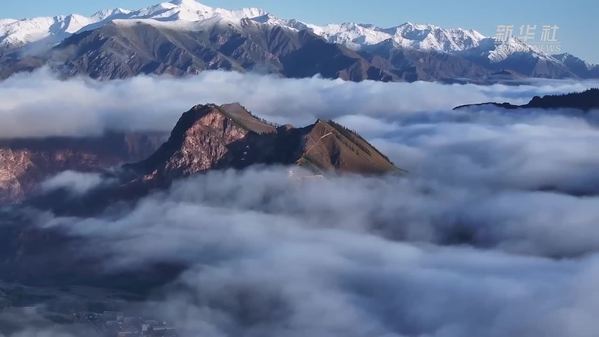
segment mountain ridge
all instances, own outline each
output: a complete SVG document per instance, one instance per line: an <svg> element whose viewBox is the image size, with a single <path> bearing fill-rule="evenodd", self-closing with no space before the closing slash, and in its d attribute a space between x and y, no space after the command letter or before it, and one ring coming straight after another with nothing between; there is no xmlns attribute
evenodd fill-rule
<svg viewBox="0 0 599 337"><path fill-rule="evenodd" d="M575 109L587 112L593 109L599 109L599 88L592 88L581 92L556 95L534 96L527 104L519 105L515 105L507 102L501 103L491 102L472 104L461 105L454 108L454 110L476 107L492 106L511 110L518 109L531 109L535 108L540 109Z"/></svg>
<svg viewBox="0 0 599 337"><path fill-rule="evenodd" d="M492 73L508 71L527 77L564 78L599 78L599 66L582 67L576 59L549 55L515 38L500 42L471 29L452 28L446 29L434 25L406 23L384 29L371 24L344 23L319 26L292 19L279 19L266 11L256 8L230 10L209 7L193 0L173 0L137 10L113 9L100 11L89 17L74 14L66 16L47 17L18 20L0 20L0 77L5 78L18 71L30 71L46 64L66 76L84 74L100 79L126 78L140 74L168 74L180 76L212 69L251 71L256 69L289 77L309 77L320 74L324 77L358 81L368 79L382 81L443 81L464 78L480 83L500 81ZM125 43L116 54L113 46L104 50L97 40L85 46L73 46L73 41L84 41L83 37L91 30L103 36L109 32L117 33L140 24L145 26L143 30L137 30L135 40L142 41L143 48ZM156 55L151 42L169 40L167 36L179 41L184 38L186 44L167 42L155 47L165 53ZM272 49L262 43L278 33L277 43L286 47ZM113 53L114 57L94 63L89 54ZM288 60L285 66L281 65L286 55L300 49L304 50ZM236 48L243 40L248 48ZM72 53L68 46L80 50L76 55ZM127 65L129 57L134 57L133 66ZM193 48L180 48L183 44ZM300 44L311 43L312 47ZM290 65L299 62L300 66Z"/></svg>
<svg viewBox="0 0 599 337"><path fill-rule="evenodd" d="M325 173L330 171L369 174L380 174L395 171L396 167L387 157L356 133L336 123L319 119L314 123L302 128L296 128L290 125L278 126L265 122L252 114L238 103L219 105L212 104L197 105L183 114L173 129L169 138L156 152L147 159L137 163L126 165L127 169L131 170L142 176L142 181L167 181L177 177L201 173L214 169L232 168L241 169L255 165L297 165L306 167L318 173Z"/></svg>

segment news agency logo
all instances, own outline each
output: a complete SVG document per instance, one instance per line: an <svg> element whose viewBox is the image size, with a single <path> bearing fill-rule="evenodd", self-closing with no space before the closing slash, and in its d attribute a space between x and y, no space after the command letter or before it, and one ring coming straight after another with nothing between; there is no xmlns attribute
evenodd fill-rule
<svg viewBox="0 0 599 337"><path fill-rule="evenodd" d="M552 54L561 52L561 44L557 36L560 27L556 25L542 25L539 30L537 25L526 24L528 25L521 25L517 31L518 35L515 35L514 30L515 25L498 25L495 36L495 40L498 42L505 42L512 38L516 38L548 54Z"/></svg>

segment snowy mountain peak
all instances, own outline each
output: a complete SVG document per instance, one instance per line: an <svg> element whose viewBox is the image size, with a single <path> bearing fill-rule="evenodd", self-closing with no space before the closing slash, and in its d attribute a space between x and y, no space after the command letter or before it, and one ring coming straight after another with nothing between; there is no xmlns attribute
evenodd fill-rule
<svg viewBox="0 0 599 337"><path fill-rule="evenodd" d="M57 21L58 26L56 27L58 32L63 31L70 34L76 33L77 31L93 22L91 18L76 14L72 14L65 17L59 17Z"/></svg>
<svg viewBox="0 0 599 337"><path fill-rule="evenodd" d="M495 63L500 62L506 59L510 56L517 53L524 53L533 55L540 59L548 60L557 61L557 60L550 56L519 39L513 37L505 41L497 41L493 40L495 48L490 50L488 57L490 61Z"/></svg>
<svg viewBox="0 0 599 337"><path fill-rule="evenodd" d="M581 59L569 53L563 53L554 55L551 56L563 63L569 62L573 62L578 63L588 70L592 69L599 66L598 64L594 64Z"/></svg>
<svg viewBox="0 0 599 337"><path fill-rule="evenodd" d="M210 6L206 6L194 0L170 0L169 3L177 6L188 7L202 6L203 7L208 7Z"/></svg>
<svg viewBox="0 0 599 337"><path fill-rule="evenodd" d="M314 33L323 37L331 42L343 44L354 49L359 49L366 46L378 44L384 41L391 40L397 47L411 48L449 53L461 51L478 46L485 36L473 30L466 30L458 28L452 29L443 29L437 26L428 24L416 24L408 22L401 25L389 28L380 28L376 26L368 24L345 23L341 24L333 24L321 27L312 25L307 25Z"/></svg>
<svg viewBox="0 0 599 337"><path fill-rule="evenodd" d="M434 25L428 24L414 24L409 22L402 25L387 30L393 32L393 40L404 47L450 53L458 52L477 47L485 36L476 31L457 28L444 29Z"/></svg>
<svg viewBox="0 0 599 337"><path fill-rule="evenodd" d="M4 20L0 21L0 47L8 48L21 47L31 44L28 49L40 49L42 44L47 45L51 45L60 41L84 27L94 22L93 19L77 14L67 15L69 16L40 17L31 19L15 20Z"/></svg>
<svg viewBox="0 0 599 337"><path fill-rule="evenodd" d="M0 19L0 26L7 25L15 22L18 21L18 20L6 18L7 19Z"/></svg>
<svg viewBox="0 0 599 337"><path fill-rule="evenodd" d="M42 51L50 48L72 34L85 30L96 28L110 21L136 20L145 19L167 22L192 22L213 19L234 22L238 22L245 18L250 19L268 15L266 11L256 8L248 8L232 11L206 6L194 0L173 0L133 11L120 8L101 10L89 17L76 14L66 16L46 17L19 20L7 19L0 19L0 48L25 48L29 50Z"/></svg>
<svg viewBox="0 0 599 337"><path fill-rule="evenodd" d="M262 16L269 15L269 13L261 9L253 7L249 8L245 8L238 10L232 12L238 16L245 18L254 18Z"/></svg>
<svg viewBox="0 0 599 337"><path fill-rule="evenodd" d="M418 31L431 31L435 29L439 29L440 27L430 24L421 24L413 23L408 21L394 28L400 28Z"/></svg>
<svg viewBox="0 0 599 337"><path fill-rule="evenodd" d="M173 0L169 2L174 5L178 6L191 9L200 10L209 10L212 8L210 7L202 4L194 0Z"/></svg>
<svg viewBox="0 0 599 337"><path fill-rule="evenodd" d="M256 8L247 8L232 11L219 8L213 8L202 4L194 0L174 0L169 2L165 2L135 11L128 12L127 17L117 17L120 19L151 19L161 21L200 21L214 18L216 17L235 21L239 21L244 18L252 18L265 15L268 13Z"/></svg>
<svg viewBox="0 0 599 337"><path fill-rule="evenodd" d="M94 14L93 14L91 18L98 21L102 21L107 19L110 18L115 18L121 16L123 17L131 13L131 11L125 9L119 8L114 8L116 9L111 9L103 10L99 11Z"/></svg>
<svg viewBox="0 0 599 337"><path fill-rule="evenodd" d="M370 25L365 25L353 23L343 23L341 24L331 24L324 26L307 25L306 27L312 30L315 34L320 36L331 42L345 45L353 49L359 49L366 45L371 45L379 43L392 37L391 36L378 28Z"/></svg>
<svg viewBox="0 0 599 337"><path fill-rule="evenodd" d="M165 2L135 11L129 13L129 19L153 19L165 21L173 21L177 20L192 21L213 15L213 10L212 8L193 1L185 0L187 1L179 1Z"/></svg>

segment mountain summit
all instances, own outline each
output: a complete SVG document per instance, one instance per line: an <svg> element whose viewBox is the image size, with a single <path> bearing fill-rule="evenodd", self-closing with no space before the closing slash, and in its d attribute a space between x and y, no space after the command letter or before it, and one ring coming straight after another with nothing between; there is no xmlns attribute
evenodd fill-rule
<svg viewBox="0 0 599 337"><path fill-rule="evenodd" d="M332 121L317 120L314 124L301 128L289 126L276 126L253 115L238 103L218 106L213 104L199 105L184 113L174 128L169 139L148 159L128 167L143 175L143 180L169 180L179 177L205 172L212 169L233 168L239 169L258 164L299 165L318 173L329 172L350 172L366 174L381 174L398 170L389 159L356 133Z"/></svg>

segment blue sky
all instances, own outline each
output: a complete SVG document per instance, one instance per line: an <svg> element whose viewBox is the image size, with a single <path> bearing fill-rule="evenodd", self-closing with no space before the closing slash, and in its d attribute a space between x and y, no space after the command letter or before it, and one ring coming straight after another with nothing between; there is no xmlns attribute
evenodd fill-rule
<svg viewBox="0 0 599 337"><path fill-rule="evenodd" d="M487 35L494 35L498 25L514 25L516 34L521 25L537 25L537 34L540 34L541 25L556 25L560 27L557 36L562 50L572 53L594 63L599 63L599 0L502 0L484 1L466 0L454 1L432 0L424 1L408 0L370 0L366 1L354 0L303 0L299 1L281 0L202 0L203 4L224 8L259 7L265 9L278 16L286 18L295 18L305 21L318 24L347 21L373 23L382 26L392 26L408 21L418 23L431 23L444 27L458 27L475 29ZM2 2L0 17L21 18L25 17L71 13L91 14L99 9L118 7L133 9L160 2L160 0L105 0L101 1L79 0L10 0Z"/></svg>

